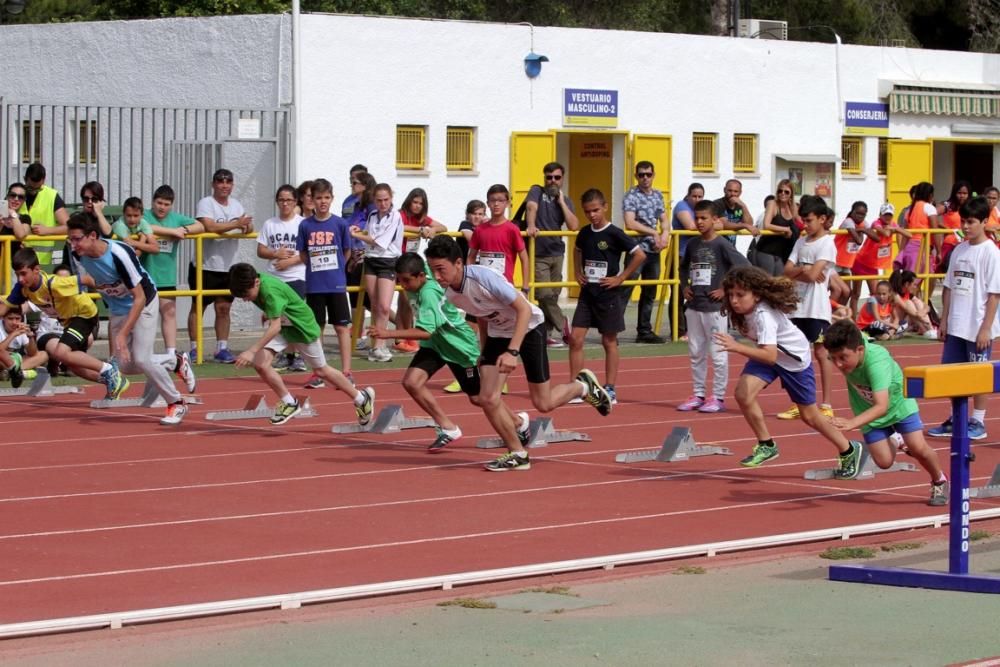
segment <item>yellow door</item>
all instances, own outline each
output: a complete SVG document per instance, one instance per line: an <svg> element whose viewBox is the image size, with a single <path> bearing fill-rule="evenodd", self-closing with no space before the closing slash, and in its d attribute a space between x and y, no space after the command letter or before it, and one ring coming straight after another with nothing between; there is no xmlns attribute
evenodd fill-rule
<svg viewBox="0 0 1000 667"><path fill-rule="evenodd" d="M631 189L636 184L634 175L635 171L635 165L642 161L648 161L653 163L655 172L653 187L662 192L668 215L670 215L672 182L672 137L668 135L637 134L632 137L629 153L629 164L625 176L625 190ZM634 289L632 296L633 301L638 299L638 289ZM667 253L661 253L661 262L666 263ZM615 211L616 219L620 219L621 214L619 206L619 211ZM663 264L661 264L661 275L663 275Z"/></svg>
<svg viewBox="0 0 1000 667"><path fill-rule="evenodd" d="M510 163L511 217L515 213L526 197L532 185L542 184L544 165L556 160L556 136L554 132L515 132L511 134ZM521 286L521 268L515 265L514 278L516 286Z"/></svg>
<svg viewBox="0 0 1000 667"><path fill-rule="evenodd" d="M910 204L909 190L914 185L922 181L933 182L933 141L896 140L890 139L888 142L886 192L887 200L893 204L897 213Z"/></svg>
<svg viewBox="0 0 1000 667"><path fill-rule="evenodd" d="M584 192L592 188L599 189L605 196L608 208L609 219L615 219L616 203L612 200L613 186L613 157L615 136L610 133L599 134L571 133L568 172L569 181L566 185L566 192L572 203L581 226L589 224L583 213L580 200ZM574 276L573 248L574 244L572 238L567 238L566 276ZM579 296L579 287L571 287L568 294L572 299Z"/></svg>

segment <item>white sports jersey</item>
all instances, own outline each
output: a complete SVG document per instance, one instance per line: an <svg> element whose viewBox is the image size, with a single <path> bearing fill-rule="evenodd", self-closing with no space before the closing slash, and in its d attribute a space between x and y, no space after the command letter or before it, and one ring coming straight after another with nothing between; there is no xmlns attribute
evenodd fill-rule
<svg viewBox="0 0 1000 667"><path fill-rule="evenodd" d="M445 297L457 307L474 316L488 320L488 335L497 338L510 338L513 334L516 321L516 311L512 304L518 299L526 299L523 295L501 275L489 268L477 265L466 265L462 282L458 290L448 286ZM544 320L543 312L535 305L527 302L532 310L527 329L531 330L541 324Z"/></svg>

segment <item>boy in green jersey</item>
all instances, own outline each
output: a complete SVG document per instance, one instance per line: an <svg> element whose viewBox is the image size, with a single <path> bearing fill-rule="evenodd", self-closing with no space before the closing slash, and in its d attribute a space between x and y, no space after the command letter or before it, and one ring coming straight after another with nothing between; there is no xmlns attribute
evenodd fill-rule
<svg viewBox="0 0 1000 667"><path fill-rule="evenodd" d="M256 371L280 399L271 423L277 425L285 423L301 411L301 406L288 391L280 375L272 366L273 359L287 348L298 351L305 362L315 373L352 398L359 423L366 426L370 421L374 410L374 390L371 386L359 391L341 372L327 365L320 338L320 330L312 311L306 303L287 283L267 274L259 274L251 264L239 263L230 268L230 290L234 296L252 302L262 310L268 322L264 335L235 359L235 366L242 367L253 365Z"/></svg>
<svg viewBox="0 0 1000 667"><path fill-rule="evenodd" d="M473 404L479 405L480 383L478 360L481 352L477 335L466 321L464 315L444 297L444 290L436 281L427 279L429 272L422 257L418 253L406 252L396 261L395 268L397 282L407 294L414 313L414 328L401 330L372 327L368 334L374 338L419 340L419 349L403 377L403 386L414 400L437 423L437 437L427 450L433 454L462 437L462 431L441 409L426 385L431 376L446 365L450 368L458 384ZM528 431L528 415L521 412L514 421L522 441L526 440Z"/></svg>
<svg viewBox="0 0 1000 667"><path fill-rule="evenodd" d="M901 437L903 443L900 449L914 458L930 475L932 484L929 505L942 506L948 503L948 483L939 463L937 453L926 442L916 400L903 397L903 375L900 367L885 348L868 341L851 320L840 320L829 327L824 335L823 344L835 366L844 374L847 381L850 405L855 416L848 420L838 417L832 419L834 425L842 431L861 429L871 458L881 469L889 468L895 459L896 449L890 441Z"/></svg>

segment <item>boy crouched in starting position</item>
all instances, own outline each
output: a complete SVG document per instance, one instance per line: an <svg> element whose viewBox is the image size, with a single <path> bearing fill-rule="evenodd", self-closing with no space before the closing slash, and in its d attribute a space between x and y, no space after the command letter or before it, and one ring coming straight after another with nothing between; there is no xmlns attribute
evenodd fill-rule
<svg viewBox="0 0 1000 667"><path fill-rule="evenodd" d="M894 462L896 451L890 440L894 433L902 437L904 451L914 458L930 475L932 484L928 506L945 506L948 501L948 483L939 463L937 454L926 442L917 402L902 395L903 377L901 368L884 347L867 341L855 324L849 320L841 320L830 326L824 337L823 343L834 365L844 374L847 381L850 405L855 416L851 419L833 418L833 424L843 432L860 428L872 459L881 469L889 468Z"/></svg>
<svg viewBox="0 0 1000 667"><path fill-rule="evenodd" d="M307 365L320 377L352 398L359 423L366 426L370 421L374 410L374 390L371 386L360 391L339 371L327 365L320 337L321 333L313 312L306 303L287 283L267 274L259 274L251 264L237 263L230 269L230 291L236 297L252 302L262 310L269 323L262 337L236 358L236 367L253 366L258 374L268 385L280 400L270 422L275 425L283 424L301 412L301 406L288 391L280 375L272 366L275 357L290 348L298 352Z"/></svg>

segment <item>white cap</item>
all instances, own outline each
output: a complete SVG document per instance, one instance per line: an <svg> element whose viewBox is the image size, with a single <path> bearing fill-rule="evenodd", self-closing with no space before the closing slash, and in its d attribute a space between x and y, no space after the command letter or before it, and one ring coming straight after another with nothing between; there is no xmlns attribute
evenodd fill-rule
<svg viewBox="0 0 1000 667"><path fill-rule="evenodd" d="M884 203L880 208L880 216L888 214L893 215L895 214L895 209L892 203Z"/></svg>

